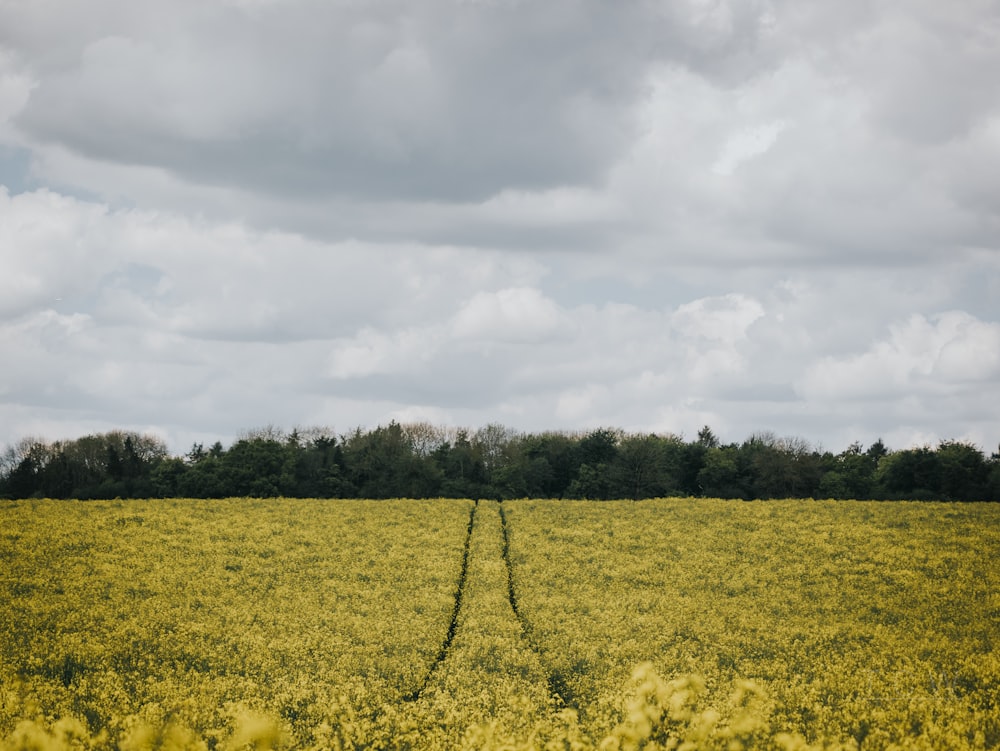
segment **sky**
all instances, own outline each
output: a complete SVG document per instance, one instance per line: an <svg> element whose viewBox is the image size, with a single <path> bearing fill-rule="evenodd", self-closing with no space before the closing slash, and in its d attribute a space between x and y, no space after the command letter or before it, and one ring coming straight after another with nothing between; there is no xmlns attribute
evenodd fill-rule
<svg viewBox="0 0 1000 751"><path fill-rule="evenodd" d="M474 428L494 422L528 432L612 427L693 438L704 424L729 443L765 430L835 452L881 438L893 449L962 439L994 452L1000 441L1000 8L996 0L846 0L834 3L779 0L189 0L0 0L0 446L31 435L54 441L117 428L157 434L175 454L261 426L327 426L339 433L399 421Z"/></svg>

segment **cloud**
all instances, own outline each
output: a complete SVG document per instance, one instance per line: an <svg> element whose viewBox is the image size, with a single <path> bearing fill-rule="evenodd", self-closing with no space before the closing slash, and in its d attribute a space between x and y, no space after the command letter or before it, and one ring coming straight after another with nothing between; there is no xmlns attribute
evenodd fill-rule
<svg viewBox="0 0 1000 751"><path fill-rule="evenodd" d="M712 166L712 171L721 175L731 175L740 164L767 152L773 145L787 125L783 120L773 122L747 128L730 136L723 147L716 161Z"/></svg>
<svg viewBox="0 0 1000 751"><path fill-rule="evenodd" d="M31 433L124 427L160 429L179 448L261 423L357 425L411 416L464 425L506 420L525 430L613 425L693 434L707 422L727 441L765 428L838 446L883 436L897 442L964 436L995 442L1000 275L1000 98L995 11L982 0L818 4L755 2L600 3L589 0L329 4L311 0L142 3L102 0L83 6L42 0L0 4L0 334L6 364L0 377L0 442Z"/></svg>
<svg viewBox="0 0 1000 751"><path fill-rule="evenodd" d="M452 322L452 331L460 338L486 342L539 342L560 334L571 326L569 318L562 313L554 302L544 297L538 290L530 288L508 288L491 293L481 292L466 302L456 314Z"/></svg>
<svg viewBox="0 0 1000 751"><path fill-rule="evenodd" d="M933 2L922 2L908 7L909 13L896 15L866 31L861 38L861 49L855 50L850 64L858 69L866 68L874 72L870 100L874 121L894 137L922 144L941 143L966 136L981 119L994 113L1000 84L985 71L997 61L996 43L998 36L995 27L984 26L981 21L986 4L978 2L961 3L956 7L944 8ZM965 44L955 45L955 39L962 39ZM936 93L928 98L928 91Z"/></svg>
<svg viewBox="0 0 1000 751"><path fill-rule="evenodd" d="M697 2L671 11L641 4L612 8L596 2L477 4L442 1L421 4L385 3L373 8L312 2L246 5L174 4L173 34L125 12L104 32L89 24L56 32L79 51L78 57L39 67L37 88L17 122L27 134L102 160L160 166L197 183L252 186L256 191L298 194L337 194L477 201L508 188L538 189L599 181L630 138L629 104L641 91L642 72L651 61L665 59L712 70L753 38L756 14L727 7L709 13ZM14 42L27 46L39 21L29 13L12 10L0 17L14 27Z"/></svg>
<svg viewBox="0 0 1000 751"><path fill-rule="evenodd" d="M0 315L11 316L40 305L53 304L59 299L85 289L98 279L106 251L99 228L106 209L102 206L82 203L46 190L11 197L5 187L0 186L0 257L3 261L4 274L0 274Z"/></svg>
<svg viewBox="0 0 1000 751"><path fill-rule="evenodd" d="M21 68L12 54L0 45L0 128L3 128L7 121L20 112L28 101L31 94L32 80Z"/></svg>
<svg viewBox="0 0 1000 751"><path fill-rule="evenodd" d="M699 337L728 344L732 344L746 337L747 329L764 314L764 309L758 301L737 293L731 293L724 296L700 299L680 306L672 317L672 324L675 330L688 337Z"/></svg>
<svg viewBox="0 0 1000 751"><path fill-rule="evenodd" d="M690 264L907 264L996 245L1000 227L993 196L1000 94L987 72L1000 63L982 7L971 1L944 13L933 4L844 4L836 10L779 3L637 4L612 11L597 3L435 3L332 6L308 2L228 4L175 3L163 18L103 0L78 19L71 10L57 21L22 6L1 11L10 61L26 94L11 115L18 147L31 146L34 179L98 195L111 206L151 206L339 242L353 239L539 251L620 252ZM917 138L907 130L959 117L945 137ZM953 95L967 104L938 107ZM906 90L925 106L913 111Z"/></svg>
<svg viewBox="0 0 1000 751"><path fill-rule="evenodd" d="M832 400L844 399L893 399L905 395L946 396L958 389L968 389L971 384L996 382L1000 377L1000 323L984 322L960 311L949 311L928 319L921 315L913 315L904 323L891 326L887 338L875 343L864 353L843 358L827 357L809 368L798 387L805 397Z"/></svg>
<svg viewBox="0 0 1000 751"><path fill-rule="evenodd" d="M422 369L421 365L427 362L437 348L435 331L429 330L404 330L390 336L366 327L349 339L339 341L335 344L330 360L329 374L335 378L342 379L360 378L380 374L404 372L413 373Z"/></svg>

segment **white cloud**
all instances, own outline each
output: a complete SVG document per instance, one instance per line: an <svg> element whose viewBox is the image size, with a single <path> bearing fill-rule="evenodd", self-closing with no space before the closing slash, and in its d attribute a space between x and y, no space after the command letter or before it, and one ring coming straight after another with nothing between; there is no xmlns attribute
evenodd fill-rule
<svg viewBox="0 0 1000 751"><path fill-rule="evenodd" d="M427 361L432 358L439 345L437 341L439 334L431 329L418 330L408 329L389 335L371 329L365 328L352 338L335 342L330 359L330 376L341 379L359 378L379 374L420 372Z"/></svg>
<svg viewBox="0 0 1000 751"><path fill-rule="evenodd" d="M21 111L29 99L33 85L31 78L20 68L12 54L0 45L0 135L7 130L7 122L14 116Z"/></svg>
<svg viewBox="0 0 1000 751"><path fill-rule="evenodd" d="M740 164L765 153L772 147L782 131L788 126L782 119L774 122L748 128L737 132L729 137L712 167L712 171L721 175L731 175Z"/></svg>
<svg viewBox="0 0 1000 751"><path fill-rule="evenodd" d="M568 389L558 396L555 412L557 418L574 423L583 420L591 419L595 412L595 407L598 401L607 394L607 387L599 384L590 384Z"/></svg>
<svg viewBox="0 0 1000 751"><path fill-rule="evenodd" d="M700 299L680 306L672 317L672 326L678 333L688 337L699 337L728 344L732 344L746 337L747 329L765 313L761 304L756 300L738 293L731 293L724 296Z"/></svg>
<svg viewBox="0 0 1000 751"><path fill-rule="evenodd" d="M107 252L101 233L101 226L107 209L100 205L83 203L46 190L12 196L0 185L0 259L3 269L0 279L0 315L16 315L33 307L54 304L57 299L80 291L93 284L100 275Z"/></svg>
<svg viewBox="0 0 1000 751"><path fill-rule="evenodd" d="M992 445L999 403L1000 185L994 166L1000 158L1000 49L988 2L834 4L703 2L631 5L432 2L329 5L315 0L144 3L98 0L85 8L41 0L0 5L0 186L0 408L1 442L30 432L156 426L177 446L264 422L366 424L410 416L472 425L507 419L526 429L611 425L687 433L709 423L730 441L760 429L805 436L835 448L855 440L972 436Z"/></svg>
<svg viewBox="0 0 1000 751"><path fill-rule="evenodd" d="M804 397L830 400L848 399L896 399L914 395L927 396L948 396L958 389L967 390L982 382L996 382L1000 377L1000 323L983 322L961 311L951 311L929 318L914 314L904 323L891 326L888 338L875 343L866 352L844 358L825 357L808 369L798 387Z"/></svg>
<svg viewBox="0 0 1000 751"><path fill-rule="evenodd" d="M570 322L557 305L535 288L508 288L492 292L480 292L464 303L452 321L452 330L460 338L485 342L518 342L527 343L544 341L568 330Z"/></svg>

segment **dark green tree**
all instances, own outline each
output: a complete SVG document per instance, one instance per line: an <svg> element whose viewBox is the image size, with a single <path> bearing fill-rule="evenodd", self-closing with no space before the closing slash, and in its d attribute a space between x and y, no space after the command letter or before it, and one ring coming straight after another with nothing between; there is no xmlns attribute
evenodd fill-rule
<svg viewBox="0 0 1000 751"><path fill-rule="evenodd" d="M358 428L345 442L344 459L348 477L361 496L371 498L414 497L431 497L439 494L441 486L441 475L432 461L425 460L415 454L412 445L397 422L392 422L387 426L381 426L367 433Z"/></svg>
<svg viewBox="0 0 1000 751"><path fill-rule="evenodd" d="M605 428L601 428L591 432L580 440L578 451L579 463L576 476L568 488L567 494L572 497L600 499L609 499L615 497L629 497L624 491L622 477L614 475L619 451L619 443L623 434L619 431Z"/></svg>
<svg viewBox="0 0 1000 751"><path fill-rule="evenodd" d="M602 462L595 464L583 463L579 468L577 476L570 485L567 491L567 495L572 498L595 500L608 500L620 496L618 492L619 488L613 481L610 467Z"/></svg>
<svg viewBox="0 0 1000 751"><path fill-rule="evenodd" d="M891 499L933 500L940 498L941 488L941 468L940 459L935 451L925 446L890 453L880 459L876 476L877 484L877 492L882 498Z"/></svg>
<svg viewBox="0 0 1000 751"><path fill-rule="evenodd" d="M565 495L571 483L578 473L580 464L579 440L559 432L547 432L542 434L522 436L519 442L519 454L524 464L523 475L525 479L527 494L534 497L556 498Z"/></svg>
<svg viewBox="0 0 1000 751"><path fill-rule="evenodd" d="M683 442L676 436L643 435L627 435L622 437L618 444L612 478L615 487L614 496L635 499L667 496L676 492L683 453Z"/></svg>
<svg viewBox="0 0 1000 751"><path fill-rule="evenodd" d="M936 452L938 461L939 487L941 498L948 500L965 501L984 500L987 494L987 485L990 469L985 456L979 448L969 443L957 441L942 441Z"/></svg>
<svg viewBox="0 0 1000 751"><path fill-rule="evenodd" d="M721 444L709 426L706 425L698 431L696 444L705 448L718 448Z"/></svg>
<svg viewBox="0 0 1000 751"><path fill-rule="evenodd" d="M468 431L459 428L452 441L447 441L434 451L432 458L442 478L440 494L445 497L460 498L474 498L489 497L490 491L486 482L486 471L479 448L471 441Z"/></svg>
<svg viewBox="0 0 1000 751"><path fill-rule="evenodd" d="M270 497L281 496L289 484L285 473L288 451L285 442L265 437L252 437L238 440L224 455L221 460L221 474L226 496Z"/></svg>
<svg viewBox="0 0 1000 751"><path fill-rule="evenodd" d="M742 498L747 496L738 462L739 450L736 446L722 446L722 447L707 449L704 459L704 465L698 474L697 479L700 490L700 494L706 497L725 498Z"/></svg>

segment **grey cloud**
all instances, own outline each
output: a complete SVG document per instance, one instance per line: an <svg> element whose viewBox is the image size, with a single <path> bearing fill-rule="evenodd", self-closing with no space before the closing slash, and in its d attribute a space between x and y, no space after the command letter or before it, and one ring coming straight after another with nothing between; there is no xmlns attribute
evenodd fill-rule
<svg viewBox="0 0 1000 751"><path fill-rule="evenodd" d="M0 144L0 185L6 186L10 192L17 193L25 189L28 182L27 176L30 164L31 153L28 149L7 147Z"/></svg>
<svg viewBox="0 0 1000 751"><path fill-rule="evenodd" d="M432 374L426 374L422 377L415 373L376 374L346 381L326 381L325 393L337 398L363 402L376 402L386 400L402 405L417 405L454 411L465 410L479 411L486 405L496 404L511 395L502 372L484 363L470 363L469 359L457 356L441 360ZM440 374L448 371L449 366L460 370L464 377L459 381L441 379Z"/></svg>
<svg viewBox="0 0 1000 751"><path fill-rule="evenodd" d="M853 58L853 65L872 71L871 104L875 120L896 136L922 143L940 143L967 136L977 122L995 113L1000 82L992 73L1000 59L1000 11L978 2L962 2L946 5L931 2L907 6L909 13L896 15L892 23L877 27L863 38L863 50Z"/></svg>
<svg viewBox="0 0 1000 751"><path fill-rule="evenodd" d="M736 338L728 315L747 306L722 295L642 307L615 305L563 305L560 316L573 322L572 334L545 341L508 337L486 325L483 336L471 340L447 334L467 299L456 295L438 311L413 306L408 324L388 321L379 329L357 329L353 344L382 349L375 373L361 369L333 378L330 357L343 342L331 339L278 343L196 339L170 330L168 310L149 323L107 325L48 314L0 329L4 349L21 354L6 376L2 412L15 435L38 431L16 410L29 410L36 420L46 409L78 421L106 420L113 425L159 425L172 436L219 432L232 437L240 428L263 423L332 423L342 430L355 422L372 425L393 415L429 415L442 422L474 425L500 420L522 429L580 428L606 424L693 434L706 422L729 440L739 440L755 430L770 429L781 435L800 435L838 450L853 440L872 441L881 434L898 442L921 435L992 440L989 421L1000 417L983 408L983 399L998 387L978 344L997 327L964 315L925 317L941 344L925 345L921 326L909 327L906 300L892 304L891 271L873 273L865 289L883 289L884 309L856 310L838 298L847 278L827 286L821 273L800 281L797 294L769 292L774 282L763 279L755 286L762 313ZM894 366L893 352L878 342L895 342L900 352L941 351L933 378L893 387L879 400L850 390ZM284 287L256 290L268 301L289 293ZM978 381L966 384L967 362L979 362ZM833 309L847 328L831 334ZM679 311L687 334L670 331ZM499 322L503 311L487 310ZM846 340L830 349L830 338Z"/></svg>
<svg viewBox="0 0 1000 751"><path fill-rule="evenodd" d="M0 143L11 172L0 195L0 347L6 356L0 388L0 442L38 433L58 437L115 427L161 430L177 449L261 423L371 425L396 417L473 426L499 420L523 429L619 427L693 434L707 422L727 441L761 430L805 437L834 449L882 436L894 446L951 436L994 444L1000 375L984 352L996 347L1000 292L1000 210L996 201L1000 95L989 72L999 67L994 4L969 2L726 3L452 2L407 3L99 2L83 6L42 0L0 6Z"/></svg>
<svg viewBox="0 0 1000 751"><path fill-rule="evenodd" d="M930 3L910 15L905 5L846 3L832 9L818 6L680 3L589 7L586 3L459 5L442 3L334 6L288 3L244 8L180 4L166 34L126 12L103 35L83 24L77 59L39 66L37 87L17 121L36 153L35 171L62 184L87 184L113 202L156 205L304 233L323 241L348 239L541 251L617 252L696 265L909 265L978 248L997 249L1000 221L995 202L998 93L986 71L1000 65L986 10L964 5L947 24ZM910 137L906 127L933 127L940 108L961 118L949 140ZM947 70L921 74L923 49L929 58L953 50ZM900 98L918 80L922 112L911 112ZM773 134L758 153L741 153L753 133ZM551 195L571 189L583 196L566 211ZM939 107L953 93L974 105Z"/></svg>
<svg viewBox="0 0 1000 751"><path fill-rule="evenodd" d="M729 401L741 406L748 404L759 403L768 404L777 402L781 403L798 401L800 397L789 383L774 383L758 382L752 385L744 384L736 384L719 390L717 397L720 401Z"/></svg>
<svg viewBox="0 0 1000 751"><path fill-rule="evenodd" d="M128 14L104 32L84 25L85 41L62 29L61 42L81 49L78 57L39 71L38 85L16 122L30 136L58 142L94 159L161 166L197 183L247 186L269 194L339 194L479 201L503 189L599 183L635 132L629 114L652 61L668 60L701 68L706 74L754 46L759 9L741 4L716 6L714 19L695 4L658 7L650 3L569 2L480 6L443 1L352 6L299 2L257 7L252 12L234 7L180 4L169 34ZM746 74L750 60L735 66Z"/></svg>

